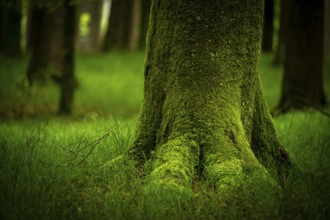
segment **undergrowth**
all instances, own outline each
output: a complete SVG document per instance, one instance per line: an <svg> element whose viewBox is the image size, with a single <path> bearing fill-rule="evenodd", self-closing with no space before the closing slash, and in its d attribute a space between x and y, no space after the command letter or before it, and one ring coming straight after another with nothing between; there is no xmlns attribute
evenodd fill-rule
<svg viewBox="0 0 330 220"><path fill-rule="evenodd" d="M196 177L193 182L193 195L160 191L151 195L145 192L143 170L135 165L133 161L125 159L125 152L131 145L141 99L143 78L142 74L143 53L127 54L112 53L98 57L79 56L77 60L77 72L80 83L76 98L76 117L60 117L52 115L56 108L57 89L55 85L26 92L22 83L26 60L12 61L3 61L7 71L1 68L0 110L7 115L1 119L0 131L0 219L223 219L330 219L330 119L314 110L308 110L304 112L293 112L275 119L275 123L280 140L297 164L303 170L302 174L292 173L285 179L281 197L270 197L271 192L264 192L262 188L251 192L243 189L237 198L230 203L223 203L222 195L209 185L202 178ZM274 108L279 95L279 91L281 68L272 69L269 65L270 56L264 56L261 65L263 85L269 105ZM329 76L326 76L326 85L329 85ZM329 87L325 86L329 98ZM123 65L129 61L133 65ZM45 109L45 105L49 105L49 109ZM328 62L326 68L330 70Z"/></svg>

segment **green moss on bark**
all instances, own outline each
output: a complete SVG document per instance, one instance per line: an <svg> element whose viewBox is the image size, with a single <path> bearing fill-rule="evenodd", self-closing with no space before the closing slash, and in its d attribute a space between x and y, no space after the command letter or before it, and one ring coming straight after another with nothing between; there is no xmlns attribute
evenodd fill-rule
<svg viewBox="0 0 330 220"><path fill-rule="evenodd" d="M192 179L195 174L195 167L198 165L199 159L198 155L199 151L199 147L196 142L191 139L189 135L185 135L168 141L164 144L159 146L153 154L152 158L152 162L149 177L148 175L147 181L149 185L162 185L182 187L186 187L191 188L192 184Z"/></svg>
<svg viewBox="0 0 330 220"><path fill-rule="evenodd" d="M263 12L262 0L242 1L162 0L153 0L145 65L145 75L144 98L135 140L131 153L140 161L148 160L149 173L146 178L146 189L161 188L176 188L180 191L191 191L192 178L200 171L210 183L216 185L221 192L234 192L243 187L252 187L259 182L266 183L265 187L277 191L276 183L263 165L265 160L280 164L279 157L280 148L261 90L258 69Z"/></svg>

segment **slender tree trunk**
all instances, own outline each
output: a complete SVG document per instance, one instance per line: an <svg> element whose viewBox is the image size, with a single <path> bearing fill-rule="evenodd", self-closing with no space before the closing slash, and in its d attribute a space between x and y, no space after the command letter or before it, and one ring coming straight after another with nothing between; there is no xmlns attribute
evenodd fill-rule
<svg viewBox="0 0 330 220"><path fill-rule="evenodd" d="M38 14L36 7L34 7L32 6L28 11L27 17L26 32L26 45L25 49L27 52L31 52L32 51L34 46L34 42L36 42L36 34L38 31L38 19L36 15Z"/></svg>
<svg viewBox="0 0 330 220"><path fill-rule="evenodd" d="M31 22L37 27L31 29L30 31L35 31L35 33L30 33L30 38L35 42L31 42L28 44L32 44L32 52L27 71L27 77L30 85L33 85L34 83L45 84L51 76L60 76L61 74L63 62L63 37L64 21L63 19L64 11L63 7L59 7L48 9L34 7L36 8L31 9L33 15L31 15L32 19Z"/></svg>
<svg viewBox="0 0 330 220"><path fill-rule="evenodd" d="M309 0L307 1L291 1L289 9L289 18L287 28L285 31L286 35L286 43L285 66L284 75L282 83L282 92L280 102L278 106L277 112L282 113L286 112L293 108L300 109L311 105L320 106L324 106L326 102L325 95L323 89L323 65L324 33L324 0Z"/></svg>
<svg viewBox="0 0 330 220"><path fill-rule="evenodd" d="M274 182L268 173L275 164L278 173L290 163L285 152L279 143L261 89L258 71L263 13L263 0L215 1L153 0L144 73L145 80L144 89L144 99L134 143L130 153L140 162L150 159L150 172L147 177L147 189L153 190L159 186L187 190L191 189L194 175L201 173L210 183L214 183L221 192L232 192L244 185L253 187L256 182L264 182L264 187L273 186Z"/></svg>
<svg viewBox="0 0 330 220"><path fill-rule="evenodd" d="M4 17L5 11L4 6L0 4L0 54L4 53L3 52L3 51L4 45L3 47L4 41Z"/></svg>
<svg viewBox="0 0 330 220"><path fill-rule="evenodd" d="M141 20L140 41L140 47L144 49L146 46L146 40L149 23L150 10L151 6L151 0L142 0L141 3L142 3L141 10Z"/></svg>
<svg viewBox="0 0 330 220"><path fill-rule="evenodd" d="M274 27L273 23L274 17L274 0L265 0L264 11L264 21L263 25L262 44L262 51L267 52L272 52L273 40Z"/></svg>
<svg viewBox="0 0 330 220"><path fill-rule="evenodd" d="M58 112L65 115L72 113L72 109L74 97L74 91L76 87L76 80L74 75L74 71L75 63L74 64L75 48L76 20L77 20L76 15L76 5L72 4L70 0L65 0L64 3L65 11L64 15L65 19L64 32L64 51L65 49L64 58L63 69L61 81L61 93Z"/></svg>
<svg viewBox="0 0 330 220"><path fill-rule="evenodd" d="M325 56L330 57L330 1L328 0L326 1L325 2L326 6L325 13Z"/></svg>
<svg viewBox="0 0 330 220"><path fill-rule="evenodd" d="M12 0L9 5L5 6L2 7L1 16L2 23L1 26L2 30L1 31L2 37L1 35L2 42L0 46L0 53L8 57L16 58L20 56L21 54L21 44L20 46L21 40L21 21L22 17L21 12L21 0Z"/></svg>
<svg viewBox="0 0 330 220"><path fill-rule="evenodd" d="M122 35L124 26L126 26L123 24L124 18L124 10L127 0L119 0L121 1L112 0L110 6L110 10L109 14L108 25L103 44L103 46L102 51L106 52L110 51L112 47L117 47L122 44L122 39L124 38ZM116 45L117 43L117 46L113 46Z"/></svg>
<svg viewBox="0 0 330 220"><path fill-rule="evenodd" d="M140 39L141 18L141 1L143 0L131 0L131 19L129 23L128 36L129 36L127 44L128 46L128 50L135 50L138 48Z"/></svg>
<svg viewBox="0 0 330 220"><path fill-rule="evenodd" d="M80 50L86 52L98 52L100 44L100 32L102 15L103 1L99 0L91 2L86 2L82 3L81 9L81 13L89 13L90 18L90 22L88 23L89 33L85 36L80 36Z"/></svg>
<svg viewBox="0 0 330 220"><path fill-rule="evenodd" d="M288 22L289 5L291 0L280 0L280 25L278 35L278 42L274 57L272 65L277 66L284 64L285 48L285 30L287 30L286 26Z"/></svg>
<svg viewBox="0 0 330 220"><path fill-rule="evenodd" d="M141 11L141 0L113 0L111 5L111 9L109 18L108 27L105 38L103 46L103 51L107 52L112 48L127 50L133 50L137 49L139 41L140 33Z"/></svg>

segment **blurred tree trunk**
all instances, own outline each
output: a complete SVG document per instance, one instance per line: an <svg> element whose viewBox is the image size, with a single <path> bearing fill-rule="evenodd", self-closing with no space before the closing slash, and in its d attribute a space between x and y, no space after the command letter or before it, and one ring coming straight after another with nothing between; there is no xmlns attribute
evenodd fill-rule
<svg viewBox="0 0 330 220"><path fill-rule="evenodd" d="M31 52L33 49L34 42L35 42L38 25L38 19L36 15L37 12L35 12L35 6L34 8L33 6L28 9L27 17L26 30L26 44L25 49L27 52Z"/></svg>
<svg viewBox="0 0 330 220"><path fill-rule="evenodd" d="M31 26L29 32L29 37L31 41L28 43L32 48L32 52L27 71L27 77L30 85L33 85L35 83L45 84L52 75L60 76L62 70L63 60L63 36L64 22L63 18L64 14L64 7L58 7L49 9L43 8L38 8L34 6L31 10Z"/></svg>
<svg viewBox="0 0 330 220"><path fill-rule="evenodd" d="M5 11L4 6L0 4L0 54L4 53L3 52L4 36L4 15Z"/></svg>
<svg viewBox="0 0 330 220"><path fill-rule="evenodd" d="M144 1L142 0L131 0L131 18L128 33L129 38L128 39L128 49L131 50L135 50L138 48L141 35L140 36L141 20L141 1Z"/></svg>
<svg viewBox="0 0 330 220"><path fill-rule="evenodd" d="M274 0L265 0L264 9L264 20L263 25L262 44L262 51L265 52L272 52L273 39L274 27L273 20L274 22Z"/></svg>
<svg viewBox="0 0 330 220"><path fill-rule="evenodd" d="M192 180L195 174L202 172L208 181L224 192L234 192L244 185L253 188L254 184L261 181L264 187L273 187L274 183L266 168L277 167L279 174L281 169L289 164L289 159L280 145L261 89L258 72L258 66L260 55L263 13L263 0L240 0L236 1L220 0L216 1L154 0L152 5L145 68L144 98L135 139L131 153L138 161L153 159L149 164L150 172L147 177L147 189L154 190L156 186L191 190Z"/></svg>
<svg viewBox="0 0 330 220"><path fill-rule="evenodd" d="M140 33L141 11L141 0L112 0L108 25L108 28L105 37L103 47L103 51L106 52L111 50L111 48L114 48L126 50L133 50L137 49L139 42Z"/></svg>
<svg viewBox="0 0 330 220"><path fill-rule="evenodd" d="M89 2L83 2L80 8L80 14L87 13L89 14L89 19L88 27L89 31L86 36L84 36L80 35L79 40L79 49L84 52L98 52L100 44L100 37L101 21L102 17L103 1L101 0L95 0L97 1Z"/></svg>
<svg viewBox="0 0 330 220"><path fill-rule="evenodd" d="M140 47L143 49L145 49L146 45L146 40L149 23L149 18L151 6L151 0L142 0L141 3L142 3L141 10L141 20L140 41Z"/></svg>
<svg viewBox="0 0 330 220"><path fill-rule="evenodd" d="M293 1L290 3L288 24L286 30L285 66L284 75L282 83L282 92L280 101L277 109L277 113L284 113L293 108L300 109L310 105L317 106L324 106L326 102L325 95L323 89L323 71L324 27L324 0L310 0L306 1Z"/></svg>
<svg viewBox="0 0 330 220"><path fill-rule="evenodd" d="M289 11L288 11L290 3L291 0L280 0L280 25L278 35L278 43L275 52L272 64L275 66L278 66L283 64L284 63L285 49L285 30L288 28L284 27L287 25L288 19L288 15Z"/></svg>
<svg viewBox="0 0 330 220"><path fill-rule="evenodd" d="M65 20L64 25L64 40L63 44L65 53L64 52L64 56L63 69L61 79L61 91L58 112L60 114L67 115L72 113L72 109L74 97L74 92L77 82L74 73L75 61L74 63L75 53L75 47L77 24L77 5L72 4L70 0L64 0L64 16Z"/></svg>
<svg viewBox="0 0 330 220"><path fill-rule="evenodd" d="M7 57L16 58L21 56L21 21L22 17L21 12L21 0L13 0L1 7L1 13L0 18L1 16L1 32L0 53Z"/></svg>
<svg viewBox="0 0 330 220"><path fill-rule="evenodd" d="M325 19L325 55L328 57L330 57L330 1L328 0L326 1L325 2L326 6L325 15L326 16Z"/></svg>

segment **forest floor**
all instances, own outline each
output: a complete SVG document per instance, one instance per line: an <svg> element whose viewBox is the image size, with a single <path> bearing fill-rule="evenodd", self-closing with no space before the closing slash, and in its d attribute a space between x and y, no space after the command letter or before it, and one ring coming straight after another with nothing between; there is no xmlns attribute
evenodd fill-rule
<svg viewBox="0 0 330 220"><path fill-rule="evenodd" d="M143 72L144 52L126 53L115 52L105 55L78 55L76 62L76 72L79 83L75 97L74 117L60 117L55 114L59 93L58 87L50 82L46 85L28 88L24 76L28 58L17 60L0 59L0 219L166 219L217 219L221 218L276 219L330 219L330 118L313 109L308 109L303 112L292 112L273 119L281 142L304 172L304 176L289 175L284 184L281 197L274 200L267 200L262 191L244 201L223 206L220 195L202 179L197 179L194 183L194 194L188 199L175 195L164 195L160 198L149 198L145 196L143 189L144 182L143 173L135 168L133 162L124 162L120 159L132 142L143 93ZM282 71L281 67L270 67L271 55L263 55L260 68L262 82L267 101L271 109L275 107L279 97ZM325 64L325 89L329 101L330 95L330 61ZM242 191L242 199L247 192ZM329 106L325 111L330 111Z"/></svg>

